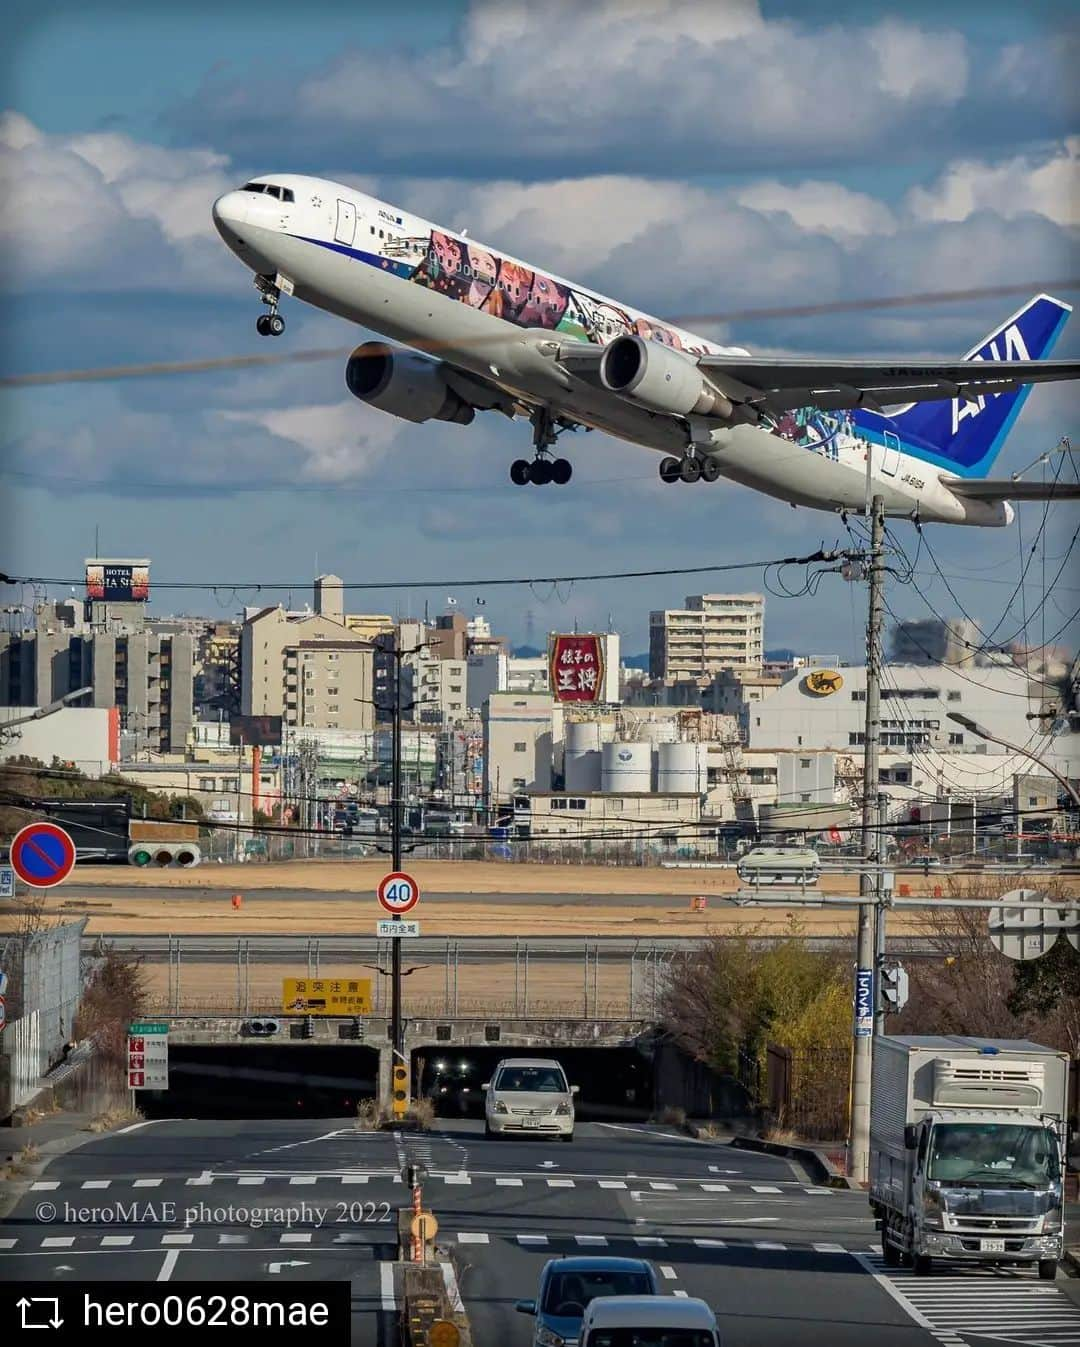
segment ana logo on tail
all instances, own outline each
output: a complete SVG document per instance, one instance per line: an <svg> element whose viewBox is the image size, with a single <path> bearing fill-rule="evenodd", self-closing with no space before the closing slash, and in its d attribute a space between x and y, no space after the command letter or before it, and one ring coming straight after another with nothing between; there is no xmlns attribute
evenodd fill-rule
<svg viewBox="0 0 1080 1347"><path fill-rule="evenodd" d="M1029 360L1030 356L1022 335L1017 324L1011 324L1003 334L1005 351L1003 356L999 351L997 339L990 341L985 348L971 358L976 361L991 360ZM977 416L985 409L987 396L996 398L1002 396L1001 392L987 395L980 395L973 399L953 399L952 404L952 435L956 434L962 421Z"/></svg>

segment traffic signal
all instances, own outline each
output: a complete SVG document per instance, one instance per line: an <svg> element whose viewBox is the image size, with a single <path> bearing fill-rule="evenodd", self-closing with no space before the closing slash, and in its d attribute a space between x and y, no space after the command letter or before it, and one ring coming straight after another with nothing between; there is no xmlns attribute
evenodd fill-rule
<svg viewBox="0 0 1080 1347"><path fill-rule="evenodd" d="M346 1040L362 1040L364 1036L364 1028L362 1020L355 1018L350 1021L339 1024L338 1029L338 1033L339 1039Z"/></svg>
<svg viewBox="0 0 1080 1347"><path fill-rule="evenodd" d="M278 1033L280 1029L280 1022L275 1019L254 1019L243 1023L242 1032L247 1035L254 1036L271 1036Z"/></svg>
<svg viewBox="0 0 1080 1347"><path fill-rule="evenodd" d="M312 1039L315 1035L314 1019L310 1016L306 1016L302 1022L300 1036L304 1039Z"/></svg>
<svg viewBox="0 0 1080 1347"><path fill-rule="evenodd" d="M882 999L886 1012L895 1013L903 1009L908 1000L909 984L907 972L899 962L882 965L881 973Z"/></svg>
<svg viewBox="0 0 1080 1347"><path fill-rule="evenodd" d="M392 1107L395 1114L403 1114L407 1111L409 1100L409 1069L403 1064L397 1063L392 1066L391 1078Z"/></svg>
<svg viewBox="0 0 1080 1347"><path fill-rule="evenodd" d="M183 868L192 868L201 862L201 850L197 844L186 842L157 842L139 841L130 846L128 852L129 864L141 868L164 868L168 867Z"/></svg>

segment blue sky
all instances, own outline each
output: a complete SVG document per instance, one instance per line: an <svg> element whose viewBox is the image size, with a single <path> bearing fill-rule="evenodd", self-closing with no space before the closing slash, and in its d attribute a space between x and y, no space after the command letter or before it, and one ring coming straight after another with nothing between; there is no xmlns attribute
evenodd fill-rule
<svg viewBox="0 0 1080 1347"><path fill-rule="evenodd" d="M408 5L16 5L8 11L0 156L7 205L0 242L11 260L0 369L16 371L261 351L251 279L216 240L208 217L214 195L251 173L276 167L340 177L662 315L1076 276L1077 39L1067 5L796 3L614 0ZM151 556L156 577L230 582L213 597L186 591L155 606L233 612L232 581L308 579L317 564L354 580L498 575L687 565L809 550L837 539L839 521L726 486L674 492L656 483L654 456L593 434L573 446L576 480L568 491L521 492L506 482L507 463L527 448L527 427L481 418L471 427L403 425L347 399L338 365L3 393L0 450L7 510L2 569L75 577L98 529L108 552ZM1014 308L999 301L906 313L748 324L716 334L771 353L959 353ZM645 648L648 609L677 603L701 584L675 579L489 597L488 616L519 641L530 609L535 629L616 620L630 649ZM1023 531L931 530L930 542L966 609L992 626L1001 614L1042 511L1023 508ZM852 591L830 580L813 600L768 599L768 643L849 656L860 646ZM1034 393L994 472L1014 471L1077 427L1075 393L1060 387ZM347 346L358 330L293 305L284 342ZM446 583L403 595L372 594L370 608L442 606ZM1073 532L1067 506L1055 507L1047 528L1048 571ZM1045 610L1054 631L1077 603L1067 575ZM903 586L892 597L897 612L925 613L925 600ZM934 575L920 582L939 612L955 607ZM1074 319L1056 354L1080 351Z"/></svg>

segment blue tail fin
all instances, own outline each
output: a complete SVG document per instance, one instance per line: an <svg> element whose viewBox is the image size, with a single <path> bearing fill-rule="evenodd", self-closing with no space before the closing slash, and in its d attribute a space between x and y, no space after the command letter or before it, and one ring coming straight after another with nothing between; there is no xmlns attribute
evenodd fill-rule
<svg viewBox="0 0 1080 1347"><path fill-rule="evenodd" d="M1032 387L1029 383L1014 392L963 399L914 404L890 417L906 453L934 464L960 476L977 477L987 475ZM1044 294L1031 300L964 357L969 360L1023 360L1044 358L1050 351L1071 311L1071 306Z"/></svg>

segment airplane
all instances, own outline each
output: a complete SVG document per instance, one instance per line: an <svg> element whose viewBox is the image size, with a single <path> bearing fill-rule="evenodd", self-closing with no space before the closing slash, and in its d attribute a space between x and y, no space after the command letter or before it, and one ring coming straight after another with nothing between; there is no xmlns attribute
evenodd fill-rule
<svg viewBox="0 0 1080 1347"><path fill-rule="evenodd" d="M519 486L569 483L573 465L551 451L566 432L597 430L662 453L659 475L665 483L732 480L795 505L837 512L860 512L879 494L887 516L954 524L1005 527L1015 518L1010 500L1080 498L1076 484L987 479L987 474L1034 383L1078 378L1080 362L1046 360L1072 308L1049 294L1036 295L959 360L763 359L710 341L337 182L305 176L270 173L216 199L212 219L224 242L252 272L266 308L255 324L260 335L280 336L286 325L278 306L288 295L402 343L364 342L346 361L345 385L362 402L414 423L437 420L468 425L482 409L530 420L534 458L513 461L509 476Z"/></svg>

